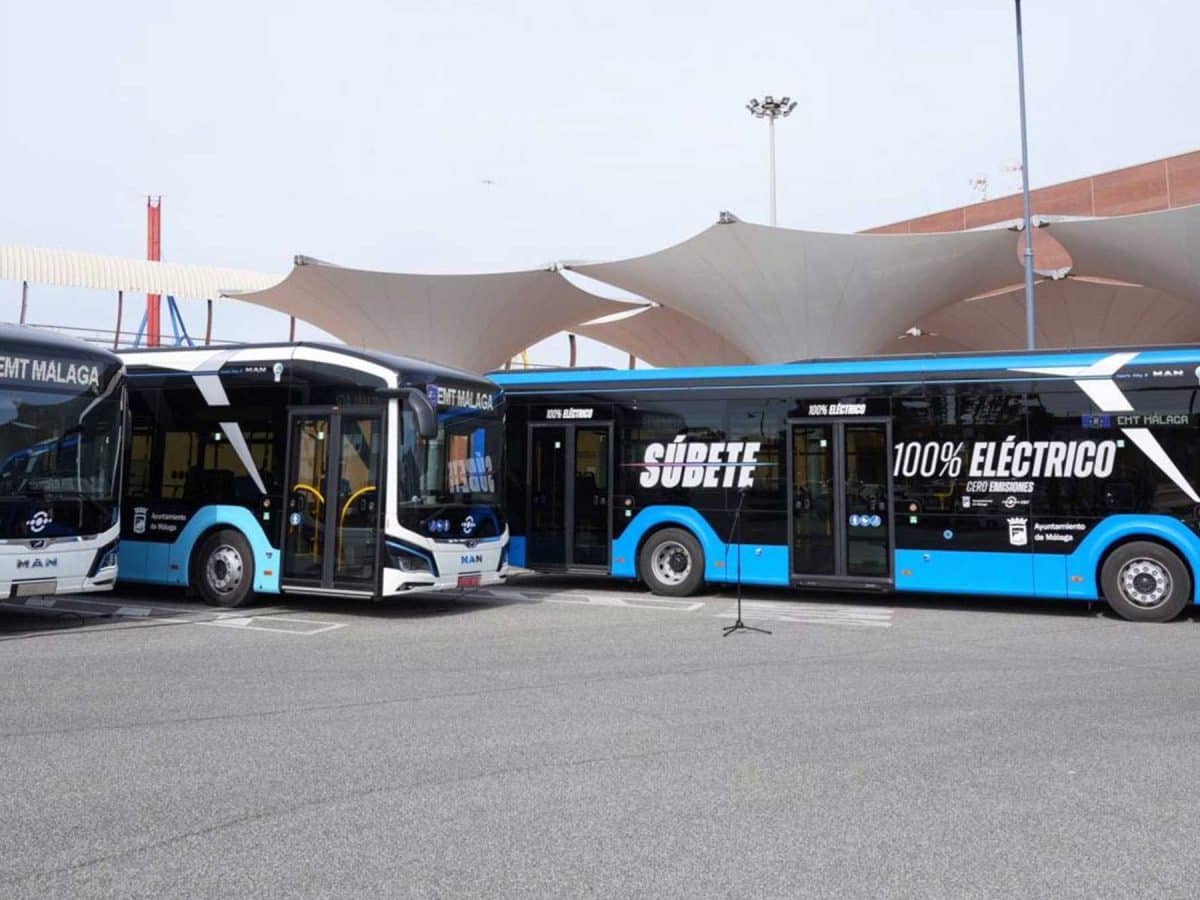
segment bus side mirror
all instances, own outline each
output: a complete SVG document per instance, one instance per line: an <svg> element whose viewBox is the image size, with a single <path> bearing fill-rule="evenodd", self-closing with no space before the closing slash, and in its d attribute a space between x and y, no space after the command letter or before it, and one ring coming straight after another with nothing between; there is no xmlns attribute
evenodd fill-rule
<svg viewBox="0 0 1200 900"><path fill-rule="evenodd" d="M417 429L421 438L429 440L437 437L438 431L438 425L436 413L423 391L416 388L407 388L404 392L417 421Z"/></svg>

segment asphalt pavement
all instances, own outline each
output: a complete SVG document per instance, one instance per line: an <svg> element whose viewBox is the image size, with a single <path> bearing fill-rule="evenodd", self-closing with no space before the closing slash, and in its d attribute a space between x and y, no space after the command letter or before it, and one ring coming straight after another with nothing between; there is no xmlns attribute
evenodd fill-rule
<svg viewBox="0 0 1200 900"><path fill-rule="evenodd" d="M1170 625L1134 625L1083 605L747 591L746 622L774 632L721 635L735 611L730 593L671 601L604 580L528 578L492 592L415 596L377 606L311 602L221 612L163 590L0 608L0 896L755 897L1192 897L1200 872L1192 844L1199 832L1200 622L1195 615Z"/></svg>

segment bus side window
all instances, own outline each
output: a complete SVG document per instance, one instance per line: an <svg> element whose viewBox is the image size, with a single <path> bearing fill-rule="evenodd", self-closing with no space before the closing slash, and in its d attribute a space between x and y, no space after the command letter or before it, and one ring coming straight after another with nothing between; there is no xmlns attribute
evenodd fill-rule
<svg viewBox="0 0 1200 900"><path fill-rule="evenodd" d="M164 499L182 499L185 491L187 474L191 468L199 462L194 456L195 436L192 432L170 431L163 434L163 457L162 480L159 496Z"/></svg>
<svg viewBox="0 0 1200 900"><path fill-rule="evenodd" d="M135 426L132 434L126 492L129 497L144 498L149 495L151 462L153 449L153 427Z"/></svg>

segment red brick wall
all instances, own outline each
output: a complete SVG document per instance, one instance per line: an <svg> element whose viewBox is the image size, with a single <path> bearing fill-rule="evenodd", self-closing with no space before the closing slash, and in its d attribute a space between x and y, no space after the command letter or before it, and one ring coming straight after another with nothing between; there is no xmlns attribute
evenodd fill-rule
<svg viewBox="0 0 1200 900"><path fill-rule="evenodd" d="M1200 150L1190 153L1038 189L1031 192L1032 213L1048 215L1115 216L1172 208L1200 203ZM1017 194L869 229L866 233L886 234L921 233L962 230L1019 218L1023 215L1021 194ZM1035 238L1035 252L1042 241Z"/></svg>

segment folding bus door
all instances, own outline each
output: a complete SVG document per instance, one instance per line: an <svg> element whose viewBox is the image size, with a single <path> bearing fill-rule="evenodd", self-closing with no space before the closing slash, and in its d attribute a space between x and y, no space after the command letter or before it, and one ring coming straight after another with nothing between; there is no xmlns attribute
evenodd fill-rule
<svg viewBox="0 0 1200 900"><path fill-rule="evenodd" d="M529 453L527 463L529 493L527 513L527 565L536 569L608 570L611 549L612 426L608 424L564 425L530 425Z"/></svg>
<svg viewBox="0 0 1200 900"><path fill-rule="evenodd" d="M793 420L789 428L789 501L791 578L794 583L812 585L844 583L890 585L893 578L894 523L892 513L890 424L885 420Z"/></svg>
<svg viewBox="0 0 1200 900"><path fill-rule="evenodd" d="M284 590L302 593L322 593L374 596L379 572L382 502L382 465L385 449L382 413L378 409L296 408L290 414L288 466L288 505L284 537L284 554L281 584Z"/></svg>

